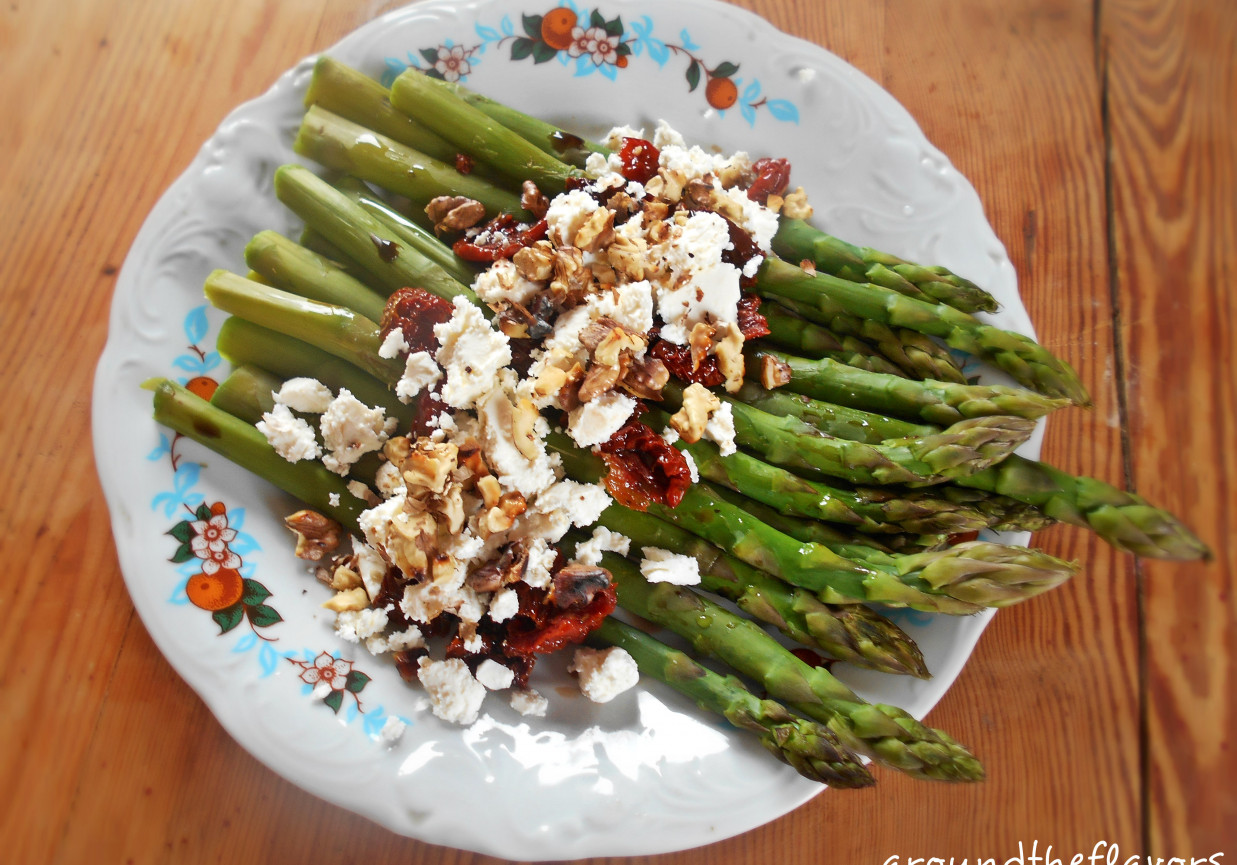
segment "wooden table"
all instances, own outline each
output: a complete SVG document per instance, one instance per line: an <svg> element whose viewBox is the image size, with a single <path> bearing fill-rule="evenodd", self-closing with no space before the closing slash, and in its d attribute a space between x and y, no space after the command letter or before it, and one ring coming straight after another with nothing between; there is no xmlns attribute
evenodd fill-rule
<svg viewBox="0 0 1237 865"><path fill-rule="evenodd" d="M905 863L913 857L1030 857L1033 841L1062 859L1119 844L1120 856L1237 857L1237 633L1233 570L1237 553L1237 421L1233 352L1237 233L1237 3L1217 0L746 0L780 28L826 46L888 88L975 185L1020 274L1022 294L1044 342L1080 368L1097 406L1054 416L1043 455L1054 464L1134 489L1184 517L1216 550L1211 565L1136 561L1073 529L1053 529L1036 540L1048 552L1086 562L1086 574L1050 595L998 615L960 679L931 717L983 755L991 778L977 787L915 783L884 772L872 791L825 794L787 817L736 839L659 860L676 862ZM92 459L89 392L117 271L146 213L232 106L263 91L287 67L388 8L381 2L214 0L6 0L0 12L0 202L0 282L5 338L0 345L4 622L0 632L0 823L9 862L473 862L485 859L398 837L296 789L241 751L155 649L125 592Z"/></svg>

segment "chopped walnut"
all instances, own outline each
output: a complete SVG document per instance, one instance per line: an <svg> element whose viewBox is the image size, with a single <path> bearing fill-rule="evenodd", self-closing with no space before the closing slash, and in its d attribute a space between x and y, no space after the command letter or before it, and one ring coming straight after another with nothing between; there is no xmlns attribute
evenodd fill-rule
<svg viewBox="0 0 1237 865"><path fill-rule="evenodd" d="M651 224L656 221L662 221L669 217L670 207L667 202L659 200L642 202L643 212L647 221Z"/></svg>
<svg viewBox="0 0 1237 865"><path fill-rule="evenodd" d="M548 241L542 240L529 246L522 248L513 256L512 260L519 275L530 281L543 282L549 280L553 272L554 258L552 245Z"/></svg>
<svg viewBox="0 0 1237 865"><path fill-rule="evenodd" d="M730 393L736 392L742 385L745 369L745 365L743 353L744 337L736 324L732 322L727 324L721 340L716 344L714 350L718 360L719 367L725 378L724 387Z"/></svg>
<svg viewBox="0 0 1237 865"><path fill-rule="evenodd" d="M475 225L485 217L485 208L480 202L461 196L438 196L431 200L424 211L434 224L435 232L439 234L466 229Z"/></svg>
<svg viewBox="0 0 1237 865"><path fill-rule="evenodd" d="M620 383L623 389L637 398L661 401L662 391L669 380L670 374L665 364L660 359L646 356L637 360L633 359Z"/></svg>
<svg viewBox="0 0 1237 865"><path fill-rule="evenodd" d="M584 264L582 251L574 247L560 247L555 250L552 279L549 284L549 289L554 300L565 305L568 300L574 305L588 287L591 277L591 272Z"/></svg>
<svg viewBox="0 0 1237 865"><path fill-rule="evenodd" d="M477 479L476 490L481 496L485 507L490 508L497 506L499 500L502 494L501 486L497 478L491 475Z"/></svg>
<svg viewBox="0 0 1237 865"><path fill-rule="evenodd" d="M594 361L609 366L618 366L625 351L629 357L644 350L645 342L643 338L637 335L629 333L621 327L614 327L600 342L593 351Z"/></svg>
<svg viewBox="0 0 1237 865"><path fill-rule="evenodd" d="M624 364L621 360L619 366L610 366L602 364L592 364L587 371L576 395L579 403L587 403L615 387L625 373Z"/></svg>
<svg viewBox="0 0 1237 865"><path fill-rule="evenodd" d="M539 416L536 408L528 398L520 398L515 406L512 418L512 438L516 447L525 458L531 461L537 460L542 454L538 446L540 438L535 429L535 424Z"/></svg>
<svg viewBox="0 0 1237 865"><path fill-rule="evenodd" d="M621 224L628 217L640 209L640 203L625 191L620 190L609 197L605 206L615 213L615 224Z"/></svg>
<svg viewBox="0 0 1237 865"><path fill-rule="evenodd" d="M658 177L662 178L664 185L658 197L673 203L679 202L688 179L683 172L676 169L664 169L659 170Z"/></svg>
<svg viewBox="0 0 1237 865"><path fill-rule="evenodd" d="M480 445L475 439L470 437L464 444L459 447L457 461L460 467L466 470L471 478L478 479L490 475L490 471L483 458Z"/></svg>
<svg viewBox="0 0 1237 865"><path fill-rule="evenodd" d="M577 231L572 245L587 253L595 253L614 239L614 212L605 208L601 208L592 212Z"/></svg>
<svg viewBox="0 0 1237 865"><path fill-rule="evenodd" d="M648 246L642 237L618 234L606 251L607 259L612 268L622 274L630 281L639 281L645 279L648 266Z"/></svg>
<svg viewBox="0 0 1237 865"><path fill-rule="evenodd" d="M780 213L785 201L782 195L775 194L771 194L767 197L765 207L773 213Z"/></svg>
<svg viewBox="0 0 1237 865"><path fill-rule="evenodd" d="M715 190L711 182L702 178L695 178L687 183L683 190L681 200L689 209L698 210L715 210Z"/></svg>
<svg viewBox="0 0 1237 865"><path fill-rule="evenodd" d="M807 196L802 187L798 187L795 191L786 195L782 210L782 215L788 218L797 219L808 219L814 214L814 208L808 203Z"/></svg>
<svg viewBox="0 0 1237 865"><path fill-rule="evenodd" d="M761 354L760 359L760 381L764 388L771 390L788 384L791 380L791 366L768 354Z"/></svg>
<svg viewBox="0 0 1237 865"><path fill-rule="evenodd" d="M350 567L346 565L340 565L330 573L329 578L328 585L332 588L338 591L343 591L353 589L363 585L362 579L358 573Z"/></svg>
<svg viewBox="0 0 1237 865"><path fill-rule="evenodd" d="M530 213L538 219L544 218L550 203L548 197L541 192L533 181L525 180L522 185L521 207Z"/></svg>
<svg viewBox="0 0 1237 865"><path fill-rule="evenodd" d="M528 552L522 541L514 541L504 546L499 557L484 564L468 576L467 583L476 592L493 592L505 585L516 582L522 578L526 569L528 558Z"/></svg>
<svg viewBox="0 0 1237 865"><path fill-rule="evenodd" d="M664 220L653 220L649 225L646 233L647 241L653 244L662 243L669 239L670 233L670 225Z"/></svg>
<svg viewBox="0 0 1237 865"><path fill-rule="evenodd" d="M814 276L817 274L817 270L815 262L813 260L805 258L799 264L800 269L809 275Z"/></svg>
<svg viewBox="0 0 1237 865"><path fill-rule="evenodd" d="M310 561L319 561L338 548L342 533L342 526L334 520L312 510L300 510L285 518L285 525L297 535L296 557Z"/></svg>
<svg viewBox="0 0 1237 865"><path fill-rule="evenodd" d="M683 392L682 406L669 420L670 426L677 431L686 442L694 443L700 440L711 414L722 407L719 398L699 383L691 383Z"/></svg>
<svg viewBox="0 0 1237 865"><path fill-rule="evenodd" d="M724 189L729 189L739 184L747 178L749 172L741 162L734 160L729 160L718 169L717 176L721 184Z"/></svg>
<svg viewBox="0 0 1237 865"><path fill-rule="evenodd" d="M713 346L712 339L716 331L714 327L705 322L697 322L689 335L688 342L690 350L693 372L697 370L700 364L709 353Z"/></svg>
<svg viewBox="0 0 1237 865"><path fill-rule="evenodd" d="M421 437L416 442L408 454L400 463L401 474L410 492L421 491L437 494L441 494L445 491L447 483L457 465L459 451L457 446L448 442L435 443L426 437Z"/></svg>
<svg viewBox="0 0 1237 865"><path fill-rule="evenodd" d="M358 587L338 592L320 606L335 612L356 611L366 609L369 605L369 599L364 587Z"/></svg>

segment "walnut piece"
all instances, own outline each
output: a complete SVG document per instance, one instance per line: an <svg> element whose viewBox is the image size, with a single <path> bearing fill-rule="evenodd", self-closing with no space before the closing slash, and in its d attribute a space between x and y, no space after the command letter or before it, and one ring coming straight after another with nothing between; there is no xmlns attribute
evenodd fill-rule
<svg viewBox="0 0 1237 865"><path fill-rule="evenodd" d="M575 247L587 253L595 253L614 239L614 212L605 208L601 208L592 212L577 231L573 243Z"/></svg>
<svg viewBox="0 0 1237 865"><path fill-rule="evenodd" d="M334 520L311 510L300 510L285 518L285 525L297 535L296 556L307 561L319 561L339 547L342 534L342 526Z"/></svg>
<svg viewBox="0 0 1237 865"><path fill-rule="evenodd" d="M719 367L725 378L724 387L730 393L736 392L742 385L745 369L744 357L742 351L744 343L744 337L736 324L732 322L727 324L721 339L716 345L714 350L718 360Z"/></svg>
<svg viewBox="0 0 1237 865"><path fill-rule="evenodd" d="M458 452L457 446L448 442L435 443L426 437L421 437L415 443L408 454L401 462L399 467L410 494L417 496L427 493L442 494L452 473L457 466Z"/></svg>
<svg viewBox="0 0 1237 865"><path fill-rule="evenodd" d="M579 403L587 403L615 387L625 374L625 364L621 358L619 364L615 366L600 364L594 364L589 367L579 388L576 397Z"/></svg>
<svg viewBox="0 0 1237 865"><path fill-rule="evenodd" d="M536 408L528 398L520 398L515 406L512 418L512 438L516 447L524 457L530 461L535 461L542 455L538 445L540 439L535 430L535 423L539 416Z"/></svg>
<svg viewBox="0 0 1237 865"><path fill-rule="evenodd" d="M521 207L530 213L538 219L544 218L550 203L548 197L541 192L533 181L525 180L522 185Z"/></svg>
<svg viewBox="0 0 1237 865"><path fill-rule="evenodd" d="M364 587L358 587L338 592L331 598L324 602L321 606L334 612L355 611L363 610L369 606L369 599Z"/></svg>
<svg viewBox="0 0 1237 865"><path fill-rule="evenodd" d="M791 379L791 366L768 354L761 354L760 359L760 380L763 387L770 390L783 386L789 383Z"/></svg>
<svg viewBox="0 0 1237 865"><path fill-rule="evenodd" d="M554 257L552 245L548 241L542 240L523 248L513 256L512 261L520 275L527 280L537 282L543 282L549 279L553 273Z"/></svg>
<svg viewBox="0 0 1237 865"><path fill-rule="evenodd" d="M798 187L795 191L786 195L781 215L794 219L808 219L814 214L814 208L808 203L807 196L802 187Z"/></svg>
<svg viewBox="0 0 1237 865"><path fill-rule="evenodd" d="M439 234L466 229L475 225L485 217L485 208L480 202L461 196L439 196L432 199L425 207L425 212L434 224L435 232Z"/></svg>
<svg viewBox="0 0 1237 865"><path fill-rule="evenodd" d="M683 392L682 406L669 420L670 426L677 431L686 442L694 443L700 440L711 414L722 406L719 398L699 383L691 383Z"/></svg>
<svg viewBox="0 0 1237 865"><path fill-rule="evenodd" d="M716 331L714 327L705 322L697 322L693 327L688 339L691 356L693 372L697 370L700 364L708 354L713 346L712 340Z"/></svg>
<svg viewBox="0 0 1237 865"><path fill-rule="evenodd" d="M668 368L661 360L646 355L638 360L633 359L620 383L623 389L637 398L658 401L662 400L662 391L668 382L670 375Z"/></svg>

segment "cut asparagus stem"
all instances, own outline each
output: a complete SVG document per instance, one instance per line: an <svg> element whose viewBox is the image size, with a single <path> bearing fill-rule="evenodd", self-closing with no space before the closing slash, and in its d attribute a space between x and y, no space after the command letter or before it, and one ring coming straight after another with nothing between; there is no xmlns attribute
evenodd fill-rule
<svg viewBox="0 0 1237 865"><path fill-rule="evenodd" d="M862 369L907 377L917 377L915 371L904 369L888 359L873 347L857 337L846 335L836 335L824 327L800 317L781 304L774 302L764 302L759 310L765 318L770 331L767 340L785 349L812 358L827 357Z"/></svg>
<svg viewBox="0 0 1237 865"><path fill-rule="evenodd" d="M1036 419L1068 404L1068 400L1049 398L1023 388L961 384L928 380L918 381L857 369L826 358L814 360L798 357L772 348L750 347L745 350L747 375L758 377L762 355L767 355L790 367L791 377L787 389L822 400L927 422L948 425L964 418L991 415L1009 415L1031 419Z"/></svg>
<svg viewBox="0 0 1237 865"><path fill-rule="evenodd" d="M821 723L793 716L781 703L756 697L734 677L718 674L698 664L687 655L630 626L611 618L601 623L590 637L626 650L636 662L641 674L661 681L691 698L703 709L719 713L737 728L756 734L765 749L809 779L841 788L862 788L876 783L866 767L829 727Z"/></svg>
<svg viewBox="0 0 1237 865"><path fill-rule="evenodd" d="M552 195L562 191L568 178L583 175L579 170L568 165L529 142L456 95L445 82L438 81L416 70L408 69L395 80L391 90L391 103L397 109L415 118L452 143L461 151L497 170L517 186L525 180L532 180L542 191Z"/></svg>
<svg viewBox="0 0 1237 865"><path fill-rule="evenodd" d="M858 604L826 605L805 589L795 588L747 564L698 537L652 515L614 505L604 512L597 523L625 536L632 542L633 559L642 547L657 547L695 558L701 574L701 588L726 598L752 617L775 627L790 639L820 651L830 657L879 671L925 678L930 677L918 647L900 627L868 607Z"/></svg>
<svg viewBox="0 0 1237 865"><path fill-rule="evenodd" d="M919 778L954 781L975 781L983 778L983 768L976 758L946 734L923 725L899 708L867 703L823 668L803 663L755 624L681 586L647 583L633 564L611 553L604 554L602 564L613 575L621 606L688 639L696 651L719 658L742 674L760 683L771 697L787 702L794 710L829 726L847 745L860 750L882 763Z"/></svg>
<svg viewBox="0 0 1237 865"><path fill-rule="evenodd" d="M352 262L361 267L390 292L402 287L419 287L449 300L460 294L477 304L476 297L470 288L454 280L433 263L406 245L401 237L338 190L301 166L284 165L275 172L275 195L311 227L322 235Z"/></svg>
<svg viewBox="0 0 1237 865"><path fill-rule="evenodd" d="M264 283L310 299L341 306L348 306L372 321L379 321L387 299L341 269L332 261L303 247L275 232L267 230L256 235L245 248L245 263L262 277Z"/></svg>
<svg viewBox="0 0 1237 865"><path fill-rule="evenodd" d="M306 113L294 144L295 151L332 169L350 174L416 201L428 201L439 196L462 196L481 202L490 218L504 212L524 217L518 197L486 182L481 178L460 173L454 165L442 162L314 105Z"/></svg>
<svg viewBox="0 0 1237 865"><path fill-rule="evenodd" d="M827 317L838 312L871 320L893 327L903 327L944 340L950 346L993 362L1021 384L1049 397L1065 398L1078 405L1090 406L1090 397L1070 366L1027 337L983 323L970 315L943 304L924 303L879 286L856 283L822 273L810 276L799 267L777 259L765 259L757 276L757 291L766 296L785 297L811 307Z"/></svg>
<svg viewBox="0 0 1237 865"><path fill-rule="evenodd" d="M806 259L812 261L819 270L850 281L877 284L908 296L943 303L965 312L994 311L999 307L994 297L971 282L942 267L924 267L867 247L859 247L822 232L803 220L782 218L773 242L774 251L786 261L797 262Z"/></svg>

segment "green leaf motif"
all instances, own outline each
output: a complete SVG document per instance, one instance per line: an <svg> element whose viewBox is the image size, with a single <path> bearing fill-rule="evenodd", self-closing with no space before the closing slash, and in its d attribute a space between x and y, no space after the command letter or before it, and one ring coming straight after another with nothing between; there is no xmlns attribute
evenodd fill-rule
<svg viewBox="0 0 1237 865"><path fill-rule="evenodd" d="M721 78L728 78L732 76L739 70L739 65L728 61L724 61L715 68L711 73L712 77Z"/></svg>
<svg viewBox="0 0 1237 865"><path fill-rule="evenodd" d="M524 31L534 40L540 40L542 27L543 16L537 15L523 15L522 20Z"/></svg>
<svg viewBox="0 0 1237 865"><path fill-rule="evenodd" d="M598 10L594 9L590 16L590 26L597 27L606 28L606 22L603 15Z"/></svg>
<svg viewBox="0 0 1237 865"><path fill-rule="evenodd" d="M341 707L343 698L343 691L333 691L323 699L324 704L331 708L333 712L337 713Z"/></svg>
<svg viewBox="0 0 1237 865"><path fill-rule="evenodd" d="M244 607L238 603L224 609L216 611L212 614L212 618L221 629L220 634L224 634L235 628L242 620L244 616Z"/></svg>
<svg viewBox="0 0 1237 865"><path fill-rule="evenodd" d="M207 504L203 503L198 506L195 512L196 519L200 521L208 521L211 519L212 515L210 508Z"/></svg>
<svg viewBox="0 0 1237 865"><path fill-rule="evenodd" d="M618 45L616 49L616 55L622 57L631 55L631 47L629 43L623 42Z"/></svg>
<svg viewBox="0 0 1237 865"><path fill-rule="evenodd" d="M425 48L420 50L420 53L423 59L433 67L438 59L438 52L436 48Z"/></svg>
<svg viewBox="0 0 1237 865"><path fill-rule="evenodd" d="M616 18L605 24L605 28L607 35L621 37L623 34L623 26L621 20L621 16L616 16Z"/></svg>
<svg viewBox="0 0 1237 865"><path fill-rule="evenodd" d="M354 670L349 672L346 678L346 686L347 690L355 694L361 692L371 680L369 676L360 671Z"/></svg>
<svg viewBox="0 0 1237 865"><path fill-rule="evenodd" d="M178 548L170 560L172 563L179 564L196 558L189 543L182 543Z"/></svg>
<svg viewBox="0 0 1237 865"><path fill-rule="evenodd" d="M533 52L536 43L531 39L521 37L514 40L511 46L511 60L516 61L524 59L530 56Z"/></svg>
<svg viewBox="0 0 1237 865"><path fill-rule="evenodd" d="M549 45L543 42L539 42L534 45L533 52L534 64L541 64L554 59L558 52Z"/></svg>
<svg viewBox="0 0 1237 865"><path fill-rule="evenodd" d="M686 78L689 85L689 92L694 91L698 86L700 82L701 74L700 64L693 60L686 71Z"/></svg>
<svg viewBox="0 0 1237 865"><path fill-rule="evenodd" d="M182 543L186 543L193 537L194 533L190 522L186 520L178 523L169 530L166 534L170 535Z"/></svg>
<svg viewBox="0 0 1237 865"><path fill-rule="evenodd" d="M262 584L252 579L243 579L243 590L242 603L247 606L256 606L262 604L262 602L271 596L271 592Z"/></svg>
<svg viewBox="0 0 1237 865"><path fill-rule="evenodd" d="M244 606L244 610L248 616L251 623L254 627L268 627L283 621L281 615L274 609L263 604L253 606Z"/></svg>

